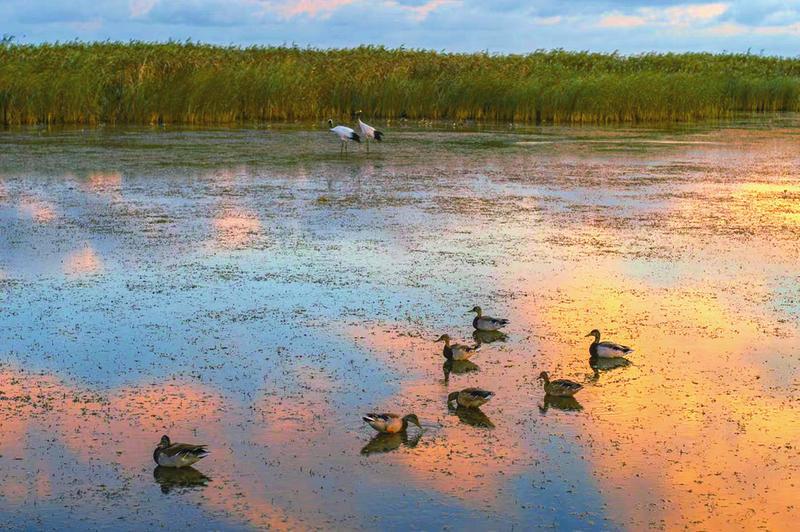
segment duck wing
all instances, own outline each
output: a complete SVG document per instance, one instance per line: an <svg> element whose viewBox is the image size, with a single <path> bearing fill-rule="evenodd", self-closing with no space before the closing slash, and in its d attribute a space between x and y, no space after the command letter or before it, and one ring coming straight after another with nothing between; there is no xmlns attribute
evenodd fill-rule
<svg viewBox="0 0 800 532"><path fill-rule="evenodd" d="M201 445L179 443L175 443L166 448L161 450L163 454L169 457L182 456L194 456L202 458L208 454L205 444Z"/></svg>
<svg viewBox="0 0 800 532"><path fill-rule="evenodd" d="M633 352L633 349L627 346L619 344L612 342L604 341L597 344L598 354L601 354L602 352L611 353L618 353L617 357L619 356Z"/></svg>

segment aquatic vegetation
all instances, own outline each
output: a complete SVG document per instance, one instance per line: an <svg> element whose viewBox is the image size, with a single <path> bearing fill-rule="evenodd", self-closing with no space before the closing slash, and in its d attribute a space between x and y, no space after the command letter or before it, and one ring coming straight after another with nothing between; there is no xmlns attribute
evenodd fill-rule
<svg viewBox="0 0 800 532"><path fill-rule="evenodd" d="M321 50L292 47L224 47L193 43L102 42L26 45L0 41L0 120L5 124L187 123L194 124L308 120L348 117L361 110L372 119L420 119L576 123L679 121L727 117L738 112L800 111L800 59L737 54L646 54L634 56L557 50L518 55L458 54L367 46L350 49Z"/></svg>

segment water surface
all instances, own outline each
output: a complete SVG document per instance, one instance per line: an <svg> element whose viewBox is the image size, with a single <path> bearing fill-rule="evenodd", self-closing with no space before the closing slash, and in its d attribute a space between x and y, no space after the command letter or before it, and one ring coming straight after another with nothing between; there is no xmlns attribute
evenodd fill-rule
<svg viewBox="0 0 800 532"><path fill-rule="evenodd" d="M489 529L791 529L800 513L800 122L791 117L672 129L387 127L387 143L339 157L337 140L323 128L16 130L0 134L0 527L15 529L290 528ZM483 345L471 368L457 368L445 379L439 334L473 343L470 308L477 304L493 315L511 319L507 338ZM188 472L156 471L151 450L164 432L179 441L208 443L212 454ZM360 414L371 411L416 412L425 432L375 440ZM587 333L592 329L635 348L629 363L590 367ZM585 384L574 403L545 400L536 376L544 370ZM498 394L478 414L447 410L447 393L469 386L481 386Z"/></svg>

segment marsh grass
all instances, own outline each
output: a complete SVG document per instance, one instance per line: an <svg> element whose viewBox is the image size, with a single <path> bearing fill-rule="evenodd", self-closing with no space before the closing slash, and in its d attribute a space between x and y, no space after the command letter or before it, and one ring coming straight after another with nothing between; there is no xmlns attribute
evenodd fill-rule
<svg viewBox="0 0 800 532"><path fill-rule="evenodd" d="M647 54L635 56L581 52L539 51L524 55L456 54L366 46L347 50L323 50L288 47L223 47L191 43L102 42L22 45L6 40L0 43L0 119L5 125L30 124L166 123L213 124L324 119L349 116L360 108L371 118L578 123L682 121L727 117L738 112L800 111L800 59L755 56L748 54Z"/></svg>

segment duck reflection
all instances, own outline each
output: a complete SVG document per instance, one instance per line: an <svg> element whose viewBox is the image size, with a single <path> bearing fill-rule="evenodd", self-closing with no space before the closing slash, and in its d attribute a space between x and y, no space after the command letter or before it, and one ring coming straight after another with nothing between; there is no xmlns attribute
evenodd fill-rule
<svg viewBox="0 0 800 532"><path fill-rule="evenodd" d="M485 413L478 408L467 408L460 405L454 408L449 406L449 411L457 416L461 422L474 427L483 428L494 428L495 426Z"/></svg>
<svg viewBox="0 0 800 532"><path fill-rule="evenodd" d="M596 381L599 379L601 372L606 372L621 368L625 368L633 364L629 359L622 357L605 358L597 357L590 357L589 361L589 365L593 372L591 380Z"/></svg>
<svg viewBox="0 0 800 532"><path fill-rule="evenodd" d="M583 408L581 404L573 397L560 397L548 395L545 395L543 405L539 405L539 409L542 414L546 414L549 409L552 408L563 411L581 411Z"/></svg>
<svg viewBox="0 0 800 532"><path fill-rule="evenodd" d="M484 343L489 344L495 342L505 342L509 336L501 331L490 331L474 330L472 335L474 340L479 345Z"/></svg>
<svg viewBox="0 0 800 532"><path fill-rule="evenodd" d="M160 485L162 493L167 494L176 488L183 489L187 489L204 488L211 479L193 467L175 468L157 466L153 471L153 475L156 482Z"/></svg>
<svg viewBox="0 0 800 532"><path fill-rule="evenodd" d="M384 453L393 451L397 449L402 445L411 448L416 447L423 433L417 432L413 437L409 437L407 431L397 433L382 433L377 435L368 442L361 450L361 454L366 455L377 453Z"/></svg>
<svg viewBox="0 0 800 532"><path fill-rule="evenodd" d="M473 362L466 360L446 360L443 365L444 379L446 385L449 381L450 374L460 375L472 372L479 371L479 366Z"/></svg>

